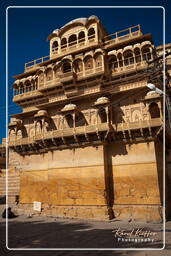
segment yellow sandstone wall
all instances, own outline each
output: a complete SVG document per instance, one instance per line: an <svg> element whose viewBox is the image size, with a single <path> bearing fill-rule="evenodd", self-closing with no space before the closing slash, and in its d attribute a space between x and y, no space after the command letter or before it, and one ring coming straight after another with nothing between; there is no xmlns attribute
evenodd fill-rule
<svg viewBox="0 0 171 256"><path fill-rule="evenodd" d="M88 167L63 168L46 170L34 171L29 171L21 173L21 182L20 203L31 203L34 201L39 201L45 203L59 205L101 205L105 204L104 199L104 170L103 166L95 166L91 167L87 166Z"/></svg>
<svg viewBox="0 0 171 256"><path fill-rule="evenodd" d="M73 150L68 149L64 150L51 152L41 155L35 155L22 157L23 159L21 168L23 171L21 172L20 203L28 207L33 208L32 201L38 201L42 202L42 213L49 214L60 216L91 218L101 219L108 217L108 213L106 204L110 204L114 212L114 216L122 219L129 218L135 219L158 220L161 218L160 196L159 185L156 161L155 146L153 142L132 144L130 145L118 142L110 145L94 147L81 148Z"/></svg>
<svg viewBox="0 0 171 256"><path fill-rule="evenodd" d="M67 207L67 216L81 217L85 215L93 218L94 214L99 215L104 217L106 215L104 211L106 210L104 194L105 187L104 178L103 149L102 145L97 147L90 147L72 150L54 151L56 152L45 154L41 159L41 156L28 156L24 158L23 164L22 168L28 170L21 172L20 204L31 204L35 201L39 201L47 205L57 205L55 212L56 215L64 216L64 212L66 212L66 205ZM54 209L50 212L47 206L47 211L50 215ZM104 209L99 209L100 205Z"/></svg>
<svg viewBox="0 0 171 256"><path fill-rule="evenodd" d="M160 206L161 202L159 184L159 180L156 161L155 146L154 141L149 143L140 143L128 145L129 144L116 143L110 146L108 152L108 161L110 161L112 165L113 193L113 206L115 217L122 218L144 219L151 220L157 220L161 218L161 208Z"/></svg>

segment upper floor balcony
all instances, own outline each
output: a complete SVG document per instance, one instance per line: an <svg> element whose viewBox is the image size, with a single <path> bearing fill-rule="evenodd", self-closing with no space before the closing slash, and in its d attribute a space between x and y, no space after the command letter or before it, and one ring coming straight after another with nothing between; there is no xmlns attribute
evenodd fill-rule
<svg viewBox="0 0 171 256"><path fill-rule="evenodd" d="M122 107L120 109L113 104L109 97L98 97L93 104L91 102L91 111L83 111L75 104L67 104L61 108L55 118L50 115L48 110L39 110L30 117L34 121L29 128L25 123L25 121L22 117L22 120L14 118L9 125L9 136L10 146L24 145L37 143L40 141L58 139L62 139L63 143L66 143L65 139L70 138L76 141L79 136L89 141L89 137L96 136L99 140L104 134L105 138L110 133L123 133L124 137L128 134L131 138L131 131L139 130L139 136L143 138L143 129L149 130L150 137L152 134L152 127L159 127L163 124L162 103L161 95L150 91L146 95L144 99L144 103L140 102L136 105L129 106L129 110L125 111Z"/></svg>
<svg viewBox="0 0 171 256"><path fill-rule="evenodd" d="M136 25L120 31L114 33L104 37L104 42L103 44L105 48L110 47L108 46L113 46L113 45L121 43L126 41L140 36L143 35L142 32L141 27L140 25Z"/></svg>
<svg viewBox="0 0 171 256"><path fill-rule="evenodd" d="M142 129L149 129L151 134L151 128L156 127L160 127L163 123L161 119L162 118L153 118L155 119L146 120L142 121L142 120L130 123L121 123L117 125L110 125L108 122L91 125L82 126L78 127L61 129L42 133L38 133L31 137L19 138L11 138L8 145L11 147L34 144L35 143L39 143L39 141L58 139L62 139L65 144L65 138L73 137L77 142L77 136L81 136L81 135L85 136L86 140L90 134L96 134L100 139L101 133L105 133L107 135L112 132L117 133L122 132L126 137L126 132L128 132L130 137L130 131L134 131L141 130L141 134L142 133Z"/></svg>
<svg viewBox="0 0 171 256"><path fill-rule="evenodd" d="M64 58L61 62L57 62L40 69L36 72L36 75L32 76L19 80L15 81L14 86L14 100L15 102L30 98L37 97L41 96L43 91L47 91L48 89L55 88L59 92L68 97L72 95L77 93L79 89L78 83L84 80L94 76L95 77L105 74L113 76L128 72L135 71L147 67L147 62L153 59L154 48L150 41L145 41L140 44L132 45L127 46L122 49L109 51L106 56L100 48L93 52L88 52L81 56L75 59Z"/></svg>
<svg viewBox="0 0 171 256"><path fill-rule="evenodd" d="M126 58L121 55L119 55L118 59L115 55L111 56L109 60L109 69L111 73L112 76L124 73L129 71L134 70L136 71L144 68L148 66L147 62L153 59L152 53L150 52L146 52L142 54L136 54L136 55L129 51L126 57Z"/></svg>
<svg viewBox="0 0 171 256"><path fill-rule="evenodd" d="M91 48L94 46L100 45L101 46L107 48L116 44L121 43L140 36L142 35L142 33L140 25L137 25L109 35L102 38L98 38L97 36L97 32L94 28L90 28L87 32L87 34L83 31L79 31L78 30L76 34L72 34L67 38L65 38L65 37L61 39L60 43L57 41L53 41L52 45L51 46L51 55L47 56L25 63L25 72L27 72L31 70L36 69L46 63L55 58L60 58L65 55L68 55L73 53L80 52L84 49L87 48Z"/></svg>

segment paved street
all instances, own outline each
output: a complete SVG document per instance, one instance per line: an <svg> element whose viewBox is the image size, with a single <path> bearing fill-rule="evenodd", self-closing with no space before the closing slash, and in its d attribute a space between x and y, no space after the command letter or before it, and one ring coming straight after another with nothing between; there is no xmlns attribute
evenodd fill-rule
<svg viewBox="0 0 171 256"><path fill-rule="evenodd" d="M156 249L162 247L162 224L137 223L133 222L109 221L90 221L67 219L44 217L35 217L29 218L25 215L9 220L9 248L24 248L22 249L30 248L103 248L151 248ZM168 222L166 226L166 249L163 251L127 251L129 250L122 251L118 249L117 251L92 251L88 250L84 251L49 251L51 250L43 251L20 251L13 251L5 249L5 220L1 218L1 230L0 237L4 238L1 242L1 251L0 255L12 255L16 256L31 255L31 256L38 255L44 256L57 255L70 255L68 256L77 255L114 255L121 256L132 255L130 256L139 255L137 256L160 255L165 256L170 255L171 243L171 222ZM144 237L140 233L141 230L150 232L149 238L154 239L153 241L135 240L135 233L138 229L139 234L136 239ZM118 241L119 237L124 235L127 231L127 236L132 237L133 241Z"/></svg>

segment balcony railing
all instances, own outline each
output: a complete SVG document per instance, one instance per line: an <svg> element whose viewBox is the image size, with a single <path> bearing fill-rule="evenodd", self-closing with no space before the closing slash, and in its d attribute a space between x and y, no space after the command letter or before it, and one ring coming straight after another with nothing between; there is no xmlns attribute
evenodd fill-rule
<svg viewBox="0 0 171 256"><path fill-rule="evenodd" d="M120 123L116 126L117 125L111 125L108 123L101 123L94 125L90 125L77 127L73 128L69 128L58 130L51 131L37 134L35 136L18 139L14 139L9 141L9 146L17 146L31 144L35 143L36 141L52 139L52 138L56 138L69 137L76 135L82 135L94 133L107 131L111 131L111 127L113 126L113 130L116 132L120 132L130 130L134 130L161 126L163 123L161 118L154 118L154 119L139 121L127 123Z"/></svg>
<svg viewBox="0 0 171 256"><path fill-rule="evenodd" d="M9 141L9 146L18 146L22 145L31 144L34 142L47 139L57 138L66 137L70 137L74 135L86 134L91 133L95 133L97 130L98 128L98 131L104 131L109 129L109 124L107 123L103 123L96 125L92 125L79 127L62 129L63 130L57 130L41 133L35 135L35 136L18 139L14 139Z"/></svg>
<svg viewBox="0 0 171 256"><path fill-rule="evenodd" d="M142 35L142 33L140 25L136 25L136 26L131 27L109 35L104 38L104 46L108 46L113 44L117 44L117 43L125 41L136 37Z"/></svg>
<svg viewBox="0 0 171 256"><path fill-rule="evenodd" d="M78 80L82 78L86 77L92 74L98 74L102 72L104 72L104 68L102 65L95 68L85 70L84 72L82 71L77 73L73 71L66 72L64 73L60 73L58 78L55 78L51 80L45 80L43 83L39 84L38 88L34 86L34 88L32 85L28 86L28 85L18 89L14 89L14 100L18 100L26 98L30 98L36 96L42 95L41 92L42 91L48 88L59 87L59 91L61 86L61 90L63 90L62 83L69 82L69 81Z"/></svg>
<svg viewBox="0 0 171 256"><path fill-rule="evenodd" d="M161 118L152 118L154 119L146 120L142 120L134 122L126 123L122 123L118 124L115 128L115 124L114 127L114 128L116 131L117 132L129 130L134 130L146 128L153 127L157 127L162 125L163 123Z"/></svg>
<svg viewBox="0 0 171 256"><path fill-rule="evenodd" d="M29 62L25 63L25 71L37 66L39 66L39 64L47 61L50 60L50 56L48 55L49 56L45 56L34 60Z"/></svg>
<svg viewBox="0 0 171 256"><path fill-rule="evenodd" d="M90 45L90 46L95 43L95 39L94 36L89 36L88 39L88 41L82 40L74 41L70 43L61 45L60 53L59 51L59 47L53 48L52 51L52 56L47 56L37 59L36 59L33 61L32 61L25 63L25 71L29 71L31 69L39 66L39 64L40 64L51 59L51 57L55 57L57 56L59 57L66 53L67 53L73 50L74 49L81 49L85 47L86 44L86 47Z"/></svg>
<svg viewBox="0 0 171 256"><path fill-rule="evenodd" d="M88 46L90 44L95 42L95 35L90 35L92 36L88 36L88 41L85 40L85 38L80 38L82 39L75 40L71 42L64 44L61 45L61 53L69 51L76 48L80 49L81 46L86 46L84 45ZM57 54L60 55L59 48L59 46L52 49L52 54L55 55Z"/></svg>
<svg viewBox="0 0 171 256"><path fill-rule="evenodd" d="M25 63L25 71L29 71L29 70L38 66L42 63L51 59L51 57L56 57L56 55L59 57L66 53L67 53L73 50L74 49L81 49L90 45L90 46L95 43L95 37L94 35L90 35L87 39L89 40L85 40L85 38L79 39L77 40L79 41L73 41L69 43L61 45L60 53L59 50L59 46L55 48L52 49L52 56L47 56ZM142 33L140 25L138 25L123 30L118 32L116 32L105 37L104 37L102 44L107 47L113 44L137 37L141 35L142 35Z"/></svg>
<svg viewBox="0 0 171 256"><path fill-rule="evenodd" d="M128 58L120 59L122 60L113 61L109 63L109 67L113 74L120 72L125 71L132 69L136 69L142 67L144 67L144 65L147 65L147 61L149 61L153 59L152 54L149 52L138 55L136 55Z"/></svg>
<svg viewBox="0 0 171 256"><path fill-rule="evenodd" d="M76 72L78 73L69 70L69 72L64 73L60 73L58 78L55 78L51 80L45 80L43 83L39 84L38 88L34 86L26 86L21 88L14 91L14 101L37 96L41 96L41 91L45 90L46 89L55 87L59 87L59 91L64 89L62 85L63 83L75 80L79 80L84 79L89 76L96 74L100 74L105 71L104 70L104 66L100 64L100 66L93 68L85 69L84 71ZM141 53L143 54L133 56L128 58L124 58L116 61L109 61L109 68L113 75L127 71L133 69L138 70L136 69L142 68L147 65L147 61L152 60L152 54L149 52L145 53ZM68 90L70 91L66 91L66 93L71 94L75 94L77 90L72 92L72 90Z"/></svg>
<svg viewBox="0 0 171 256"><path fill-rule="evenodd" d="M22 100L28 98L32 98L36 96L37 98L37 96L41 96L42 95L41 92L37 91L39 90L32 91L24 91L24 89L22 93L19 93L15 94L13 100L15 101ZM31 88L29 89L31 90Z"/></svg>
<svg viewBox="0 0 171 256"><path fill-rule="evenodd" d="M38 90L40 90L40 91L48 88L59 87L61 86L61 80L60 82L59 78L55 78L51 80L49 80L41 84L41 86L39 86Z"/></svg>

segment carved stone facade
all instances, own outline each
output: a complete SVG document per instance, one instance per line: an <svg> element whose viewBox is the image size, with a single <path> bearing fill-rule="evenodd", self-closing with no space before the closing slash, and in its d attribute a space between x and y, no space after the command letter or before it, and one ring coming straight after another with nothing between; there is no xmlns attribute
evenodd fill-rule
<svg viewBox="0 0 171 256"><path fill-rule="evenodd" d="M117 217L122 219L127 218L153 220L160 220L162 216L162 153L157 154L157 149L162 149L162 127L163 123L162 96L153 92L148 92L147 83L152 82L156 78L150 76L147 70L152 70L154 66L153 61L157 56L157 50L153 43L151 34L143 34L139 25L114 34L109 36L100 21L96 16L74 20L58 30L54 30L49 36L50 44L50 55L26 64L24 73L15 76L13 101L23 108L23 112L12 116L9 126L9 167L10 165L10 154L15 154L15 158L20 164L20 208L30 212L34 201L42 201L42 214L49 214L59 216L100 219ZM156 87L161 88L161 82L156 79L155 83ZM162 72L158 75L162 78Z"/></svg>

